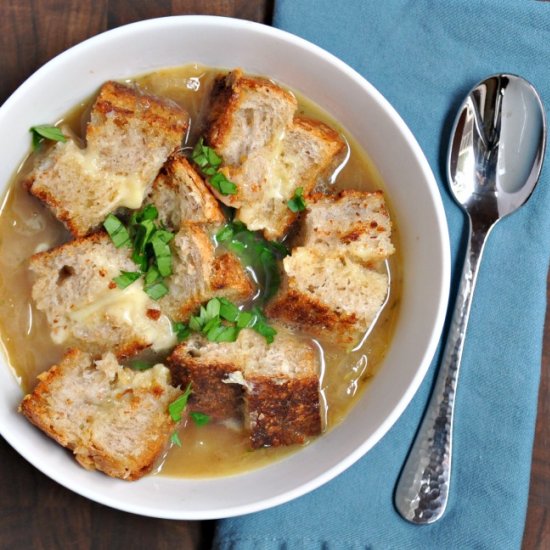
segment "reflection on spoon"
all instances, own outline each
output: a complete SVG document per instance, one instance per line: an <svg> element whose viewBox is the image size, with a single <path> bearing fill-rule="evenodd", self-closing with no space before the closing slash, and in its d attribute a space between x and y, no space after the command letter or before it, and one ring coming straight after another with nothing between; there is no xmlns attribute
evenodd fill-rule
<svg viewBox="0 0 550 550"><path fill-rule="evenodd" d="M518 76L503 74L493 76L480 83L469 93L459 111L452 133L448 159L448 178L452 193L467 215L469 222L469 239L463 271L447 341L434 390L420 428L398 482L395 495L395 507L405 519L418 524L432 523L442 516L447 506L452 459L452 433L456 388L469 315L480 262L486 240L491 230L498 221L524 204L534 190L541 171L546 141L546 124L544 108L538 94L532 85Z"/></svg>

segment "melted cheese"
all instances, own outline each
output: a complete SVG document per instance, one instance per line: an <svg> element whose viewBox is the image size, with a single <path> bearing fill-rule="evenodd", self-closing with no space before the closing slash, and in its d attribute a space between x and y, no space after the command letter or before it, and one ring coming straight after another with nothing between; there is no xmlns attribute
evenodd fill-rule
<svg viewBox="0 0 550 550"><path fill-rule="evenodd" d="M105 187L101 183L107 180L111 189L113 190L113 196L109 197L104 197L105 202L101 211L98 215L105 216L109 213L121 207L125 207L131 209L137 209L141 207L147 187L148 182L143 180L140 174L123 175L110 173L102 166L102 162L99 155L90 148L81 152L71 141L74 150L70 151L71 157L78 163L79 171L85 181L92 182L97 182L97 188Z"/></svg>
<svg viewBox="0 0 550 550"><path fill-rule="evenodd" d="M116 325L127 325L139 336L152 344L152 350L159 351L172 347L177 341L169 318L162 314L158 320L151 319L146 315L147 309L154 309L154 304L144 291L140 280L123 289L108 289L91 303L75 309L68 314L68 318L72 323L94 325L107 322Z"/></svg>
<svg viewBox="0 0 550 550"><path fill-rule="evenodd" d="M262 189L264 192L264 199L268 200L285 201L292 197L298 182L295 181L295 170L293 169L297 159L291 157L285 149L285 132L283 131L272 143L266 152L267 162L266 181L267 185Z"/></svg>

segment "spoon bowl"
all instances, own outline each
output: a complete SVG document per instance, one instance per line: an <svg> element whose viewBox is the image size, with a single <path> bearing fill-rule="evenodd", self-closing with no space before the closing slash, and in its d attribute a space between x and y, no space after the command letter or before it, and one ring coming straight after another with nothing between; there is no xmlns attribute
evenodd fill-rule
<svg viewBox="0 0 550 550"><path fill-rule="evenodd" d="M542 167L546 141L546 123L544 107L535 88L523 78L508 73L488 77L472 89L463 102L453 127L447 164L449 185L453 196L467 214L469 223L469 236L462 276L447 340L432 396L397 485L395 495L395 506L404 519L417 524L433 523L443 515L447 506L452 460L452 437L455 397L462 354L474 289L485 243L490 231L499 220L521 207L531 195L538 181Z"/></svg>
<svg viewBox="0 0 550 550"><path fill-rule="evenodd" d="M539 96L534 87L524 79L514 75L502 74L487 78L472 89L461 106L453 128L447 163L447 174L450 187L455 199L466 211L493 223L517 209L528 199L535 187L540 174L544 154L546 133L544 109Z"/></svg>

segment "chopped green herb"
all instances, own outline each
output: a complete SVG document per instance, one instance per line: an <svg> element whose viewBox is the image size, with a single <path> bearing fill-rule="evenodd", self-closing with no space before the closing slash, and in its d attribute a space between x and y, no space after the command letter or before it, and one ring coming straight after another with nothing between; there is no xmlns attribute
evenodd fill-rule
<svg viewBox="0 0 550 550"><path fill-rule="evenodd" d="M191 389L191 384L189 384L183 394L176 398L173 402L169 404L168 409L171 419L175 422L181 421L183 412L186 408L189 397L192 392Z"/></svg>
<svg viewBox="0 0 550 550"><path fill-rule="evenodd" d="M219 298L220 306L219 316L228 321L234 322L238 319L240 312L237 306L225 298Z"/></svg>
<svg viewBox="0 0 550 550"><path fill-rule="evenodd" d="M213 341L220 343L223 342L233 342L237 340L239 332L238 328L234 326L225 326L221 326L222 330L217 333Z"/></svg>
<svg viewBox="0 0 550 550"><path fill-rule="evenodd" d="M219 315L208 320L204 325L202 329L202 332L208 334L211 330L216 328L220 326L221 322Z"/></svg>
<svg viewBox="0 0 550 550"><path fill-rule="evenodd" d="M143 371L143 370L147 370L153 367L154 366L150 363L142 360L135 360L130 363L131 368L134 370Z"/></svg>
<svg viewBox="0 0 550 550"><path fill-rule="evenodd" d="M219 316L220 312L220 308L221 306L219 299L215 298L213 298L207 303L206 310L207 315L211 318L218 316Z"/></svg>
<svg viewBox="0 0 550 550"><path fill-rule="evenodd" d="M168 276L172 274L172 259L170 247L165 240L164 233L168 233L172 239L173 237L172 233L156 231L150 241L156 260L156 264L158 268L160 275L164 277Z"/></svg>
<svg viewBox="0 0 550 550"><path fill-rule="evenodd" d="M238 316L236 320L237 326L240 329L252 326L251 323L253 322L254 318L253 314L250 312L244 311L240 311Z"/></svg>
<svg viewBox="0 0 550 550"><path fill-rule="evenodd" d="M51 125L40 125L29 128L32 135L32 140L33 150L38 149L43 140L46 139L54 141L66 142L68 137L64 135L60 129L55 126Z"/></svg>
<svg viewBox="0 0 550 550"><path fill-rule="evenodd" d="M277 333L275 329L269 325L265 316L261 310L257 306L251 311L255 318L254 324L250 327L264 337L268 343L273 343L274 338Z"/></svg>
<svg viewBox="0 0 550 550"><path fill-rule="evenodd" d="M113 281L117 284L118 288L124 289L141 277L141 273L137 272L133 272L121 271L121 275L114 278Z"/></svg>
<svg viewBox="0 0 550 550"><path fill-rule="evenodd" d="M233 342L237 339L239 331L235 326L219 324L208 331L207 335L207 339L212 342Z"/></svg>
<svg viewBox="0 0 550 550"><path fill-rule="evenodd" d="M102 224L111 238L112 241L116 248L119 248L130 242L130 238L129 234L127 230L122 223L117 217L110 213Z"/></svg>
<svg viewBox="0 0 550 550"><path fill-rule="evenodd" d="M182 325L189 331L200 332L206 335L207 339L212 342L234 342L243 328L252 328L265 337L269 344L273 341L276 330L269 326L263 312L257 307L250 311L241 310L226 298L212 298L205 307L201 306L198 314L190 317L188 326ZM187 331L184 337L188 337Z"/></svg>
<svg viewBox="0 0 550 550"><path fill-rule="evenodd" d="M146 286L151 285L158 281L162 279L159 271L155 265L150 265L145 275L144 281Z"/></svg>
<svg viewBox="0 0 550 550"><path fill-rule="evenodd" d="M198 412L191 412L190 415L191 418L197 426L201 426L205 425L209 423L211 419L210 416L204 413Z"/></svg>
<svg viewBox="0 0 550 550"><path fill-rule="evenodd" d="M182 445L181 440L179 436L178 432L174 432L171 437L171 443L176 445L179 447L183 446Z"/></svg>
<svg viewBox="0 0 550 550"><path fill-rule="evenodd" d="M164 281L159 281L148 286L144 286L144 290L149 297L156 301L166 295L169 291L168 287Z"/></svg>
<svg viewBox="0 0 550 550"><path fill-rule="evenodd" d="M303 196L303 187L298 187L295 191L294 195L287 203L288 208L295 213L305 210L307 206L305 200Z"/></svg>
<svg viewBox="0 0 550 550"><path fill-rule="evenodd" d="M146 206L140 211L135 214L135 223L139 223L145 220L154 220L158 218L158 209L152 204Z"/></svg>
<svg viewBox="0 0 550 550"><path fill-rule="evenodd" d="M225 175L218 170L223 161L221 157L210 147L204 144L204 139L201 137L195 146L192 153L191 157L193 161L200 169L202 173L207 179L211 186L223 195L232 195L237 193L237 187L233 182L229 181Z"/></svg>
<svg viewBox="0 0 550 550"><path fill-rule="evenodd" d="M219 192L223 195L233 195L237 193L237 186L232 182L221 172L217 172L212 176L208 178L209 183Z"/></svg>
<svg viewBox="0 0 550 550"><path fill-rule="evenodd" d="M133 235L133 244L134 252L140 255L145 254L145 248L152 236L155 231L155 225L154 220L146 219L131 227Z"/></svg>
<svg viewBox="0 0 550 550"><path fill-rule="evenodd" d="M164 296L168 293L168 288L161 276L158 269L152 264L145 275L144 287L144 291L154 300L158 300Z"/></svg>
<svg viewBox="0 0 550 550"><path fill-rule="evenodd" d="M267 343L272 343L277 332L274 328L270 326L266 323L261 321L252 327L252 328L266 339Z"/></svg>
<svg viewBox="0 0 550 550"><path fill-rule="evenodd" d="M189 320L189 328L194 331L199 333L202 329L202 325L201 325L198 317L191 317Z"/></svg>
<svg viewBox="0 0 550 550"><path fill-rule="evenodd" d="M189 326L181 322L172 322L172 328L176 336L178 342L184 341L189 335L191 331Z"/></svg>
<svg viewBox="0 0 550 550"><path fill-rule="evenodd" d="M280 283L280 275L278 261L290 253L283 244L275 241L267 241L260 233L249 231L242 222L234 221L226 224L216 235L217 241L239 256L244 265L251 268L255 272L262 291L261 300L264 302L270 299L278 290Z"/></svg>
<svg viewBox="0 0 550 550"><path fill-rule="evenodd" d="M141 274L145 274L144 290L153 300L158 300L168 293L168 288L163 278L172 274L172 256L170 247L168 243L174 238L174 234L161 227L157 227L158 210L154 205L150 204L139 211L133 213L126 228L121 220L112 214L108 215L103 224L117 248L127 244L132 248L131 258L142 273L124 272L114 279L120 288L124 288L139 278Z"/></svg>
<svg viewBox="0 0 550 550"><path fill-rule="evenodd" d="M218 339L225 330L226 327L223 325L221 325L219 320L217 320L217 323L211 323L216 320L210 320L211 327L207 327L202 331L206 333L207 339L212 342L218 342Z"/></svg>

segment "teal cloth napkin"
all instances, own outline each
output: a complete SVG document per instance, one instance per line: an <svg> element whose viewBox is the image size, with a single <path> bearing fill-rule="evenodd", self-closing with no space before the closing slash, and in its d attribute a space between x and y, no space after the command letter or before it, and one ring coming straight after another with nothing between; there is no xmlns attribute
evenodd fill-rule
<svg viewBox="0 0 550 550"><path fill-rule="evenodd" d="M487 245L472 309L456 406L454 465L449 504L445 516L433 525L418 527L403 521L393 507L393 489L425 407L435 372L436 361L409 407L388 434L366 456L334 480L306 496L267 511L218 522L214 547L222 549L337 549L358 548L381 549L497 549L520 548L525 520L541 358L542 332L545 311L546 281L550 251L550 161L546 164L537 189L525 207L496 226ZM529 0L355 0L277 0L275 7L274 25L305 38L335 54L357 70L387 98L415 134L437 178L449 223L454 269L454 289L461 271L465 218L448 193L444 172L444 160L452 121L465 93L482 78L497 72L511 72L527 78L537 87L548 110L550 103L550 3Z"/></svg>

